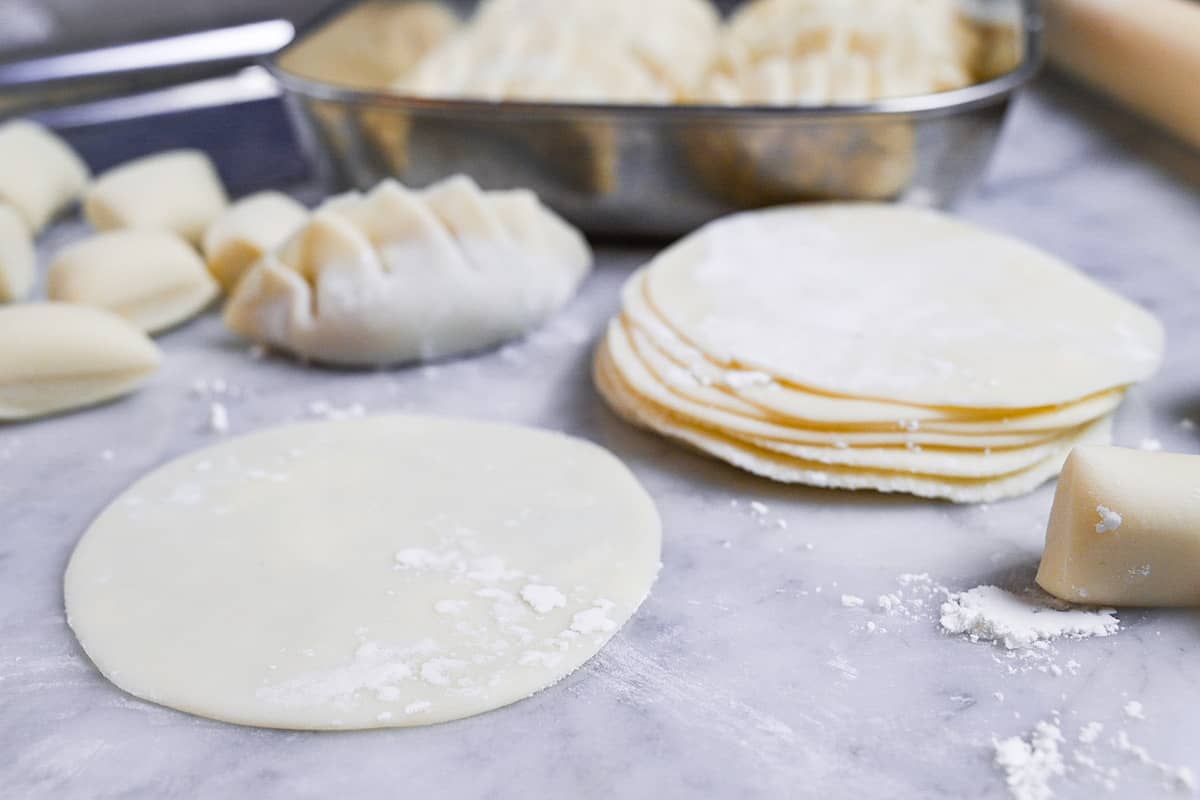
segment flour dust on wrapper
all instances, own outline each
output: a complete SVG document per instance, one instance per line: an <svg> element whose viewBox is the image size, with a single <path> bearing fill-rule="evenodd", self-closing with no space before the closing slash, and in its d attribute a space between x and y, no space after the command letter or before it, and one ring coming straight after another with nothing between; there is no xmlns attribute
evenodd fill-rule
<svg viewBox="0 0 1200 800"><path fill-rule="evenodd" d="M1026 493L1057 474L1072 446L1109 441L1111 416L1129 385L1153 375L1162 358L1164 331L1154 316L1037 249L931 211L867 203L778 208L738 215L711 224L666 251L629 279L622 310L596 354L597 383L614 408L627 418L757 474L781 481L827 487L902 492L962 502L986 502Z"/></svg>

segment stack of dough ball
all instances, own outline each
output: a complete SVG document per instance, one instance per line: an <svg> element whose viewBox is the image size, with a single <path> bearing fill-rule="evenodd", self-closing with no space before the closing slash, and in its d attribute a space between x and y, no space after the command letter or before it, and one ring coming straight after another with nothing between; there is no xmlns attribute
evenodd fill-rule
<svg viewBox="0 0 1200 800"><path fill-rule="evenodd" d="M0 309L0 341L9 345L0 347L0 421L29 419L106 401L133 391L159 366L160 354L153 342L134 326L114 314L90 307L53 303L30 303Z"/></svg>
<svg viewBox="0 0 1200 800"><path fill-rule="evenodd" d="M242 199L233 205L207 229L203 242L203 251L212 275L226 292L232 292L246 271L261 258L276 249L305 224L309 216L307 209L289 196L274 191L258 193Z"/></svg>
<svg viewBox="0 0 1200 800"><path fill-rule="evenodd" d="M290 48L282 55L280 63L286 69L300 75L322 81L362 89L384 89L407 74L423 56L454 33L459 24L458 18L439 2L395 2L391 0L372 0L358 5Z"/></svg>
<svg viewBox="0 0 1200 800"><path fill-rule="evenodd" d="M595 362L598 386L618 414L761 476L822 487L902 492L960 502L985 502L1026 493L1057 473L1074 444L1107 441L1111 417L1128 386L1153 374L1161 362L1164 330L1153 316L1043 252L931 211L870 204L785 207L723 219L682 240L633 276L625 288L623 314L612 322Z"/></svg>
<svg viewBox="0 0 1200 800"><path fill-rule="evenodd" d="M180 150L155 154L120 165L99 176L84 194L84 212L87 219L97 231L131 228L169 230L195 245L199 245L206 230L226 209L228 202L224 188L210 158L200 151Z"/></svg>
<svg viewBox="0 0 1200 800"><path fill-rule="evenodd" d="M49 274L48 293L51 300L103 308L122 316L148 333L156 333L173 327L193 317L207 307L219 295L219 286L209 274L203 261L189 244L170 231L130 229L103 233L68 246L55 255Z"/></svg>
<svg viewBox="0 0 1200 800"><path fill-rule="evenodd" d="M701 99L730 104L798 105L815 106L858 104L878 99L944 91L964 87L973 82L972 68L978 44L974 30L955 0L757 0L740 9L725 31L716 65L702 92Z"/></svg>
<svg viewBox="0 0 1200 800"><path fill-rule="evenodd" d="M720 31L720 16L709 0L505 0L486 1L462 32L431 52L396 88L418 95L482 99L663 104L677 101L696 90L708 70Z"/></svg>
<svg viewBox="0 0 1200 800"><path fill-rule="evenodd" d="M459 176L414 192L389 179L365 196L347 195L326 204L281 248L258 262L242 279L225 312L226 325L244 337L318 362L351 366L381 366L445 357L483 349L519 336L544 322L572 297L591 266L591 253L583 237L526 191L485 192L469 179Z"/></svg>

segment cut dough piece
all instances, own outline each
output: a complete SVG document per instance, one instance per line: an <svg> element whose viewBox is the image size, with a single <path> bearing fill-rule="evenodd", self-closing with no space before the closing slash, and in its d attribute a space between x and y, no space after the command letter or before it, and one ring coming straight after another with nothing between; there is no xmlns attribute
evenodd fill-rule
<svg viewBox="0 0 1200 800"><path fill-rule="evenodd" d="M194 250L182 239L167 230L114 230L65 247L54 259L49 274L48 293L52 300L99 307L117 313L150 334L176 326L198 314L217 297L219 288Z"/></svg>
<svg viewBox="0 0 1200 800"><path fill-rule="evenodd" d="M1044 461L1078 436L1078 429L1044 442L1018 448L1000 449L965 449L927 448L920 446L865 446L842 441L835 445L798 443L788 439L796 434L790 429L766 422L749 421L674 397L655 383L652 375L641 365L621 338L611 332L597 356L612 368L632 394L661 413L674 418L683 424L717 432L727 437L767 450L812 462L904 473L967 478L992 478L1024 470Z"/></svg>
<svg viewBox="0 0 1200 800"><path fill-rule="evenodd" d="M413 2L397 3L390 0L373 0L355 6L284 52L280 60L281 66L294 73L325 82L365 89L384 89L409 72L424 55L451 35L458 27L458 18L440 2Z"/></svg>
<svg viewBox="0 0 1200 800"><path fill-rule="evenodd" d="M36 253L34 242L23 218L9 206L0 202L0 303L10 302L25 299L31 291L35 277Z"/></svg>
<svg viewBox="0 0 1200 800"><path fill-rule="evenodd" d="M157 369L161 359L157 347L137 328L114 314L94 308L54 303L37 303L0 308L0 342L21 342L19 347L0 347L0 420L28 419L103 402L133 391Z"/></svg>
<svg viewBox="0 0 1200 800"><path fill-rule="evenodd" d="M28 120L16 120L0 126L0 203L8 204L19 213L32 233L37 234L57 215L78 198L90 178L89 169L68 144L44 126Z"/></svg>
<svg viewBox="0 0 1200 800"><path fill-rule="evenodd" d="M685 339L721 365L756 369L813 391L918 405L972 409L1027 409L1066 404L1142 380L1158 370L1164 346L1164 328L1156 318L1058 260L1021 242L982 230L933 211L895 206L849 204L782 208L733 216L712 224L661 254L648 268L646 290L655 311Z"/></svg>
<svg viewBox="0 0 1200 800"><path fill-rule="evenodd" d="M350 196L321 211L281 249L260 261L244 278L226 310L226 324L239 335L321 362L357 366L389 365L461 354L490 347L528 332L560 309L573 295L591 267L591 252L582 236L525 192L485 193L467 177L455 177L416 193L389 179L359 201Z"/></svg>
<svg viewBox="0 0 1200 800"><path fill-rule="evenodd" d="M85 193L84 212L89 222L99 231L127 228L149 228L173 231L198 246L206 230L225 211L228 201L219 177L210 159L203 152L194 150L177 150L140 158L112 169L98 177Z"/></svg>
<svg viewBox="0 0 1200 800"><path fill-rule="evenodd" d="M1060 480L1048 526L1045 550L1037 577L1038 584L1053 595L1070 602L1125 606L1200 606L1200 490L1200 457L1108 447L1080 447L1070 455Z"/></svg>
<svg viewBox="0 0 1200 800"><path fill-rule="evenodd" d="M263 192L242 199L233 205L206 230L203 243L203 249L210 271L226 292L232 292L246 271L264 255L278 248L307 221L309 213L305 207L288 196L278 192Z"/></svg>
<svg viewBox="0 0 1200 800"><path fill-rule="evenodd" d="M1044 462L1025 471L994 479L979 480L930 477L828 465L796 459L739 442L717 433L688 426L639 401L602 359L596 359L595 383L612 408L629 422L670 437L748 472L780 482L803 484L820 488L877 491L887 493L906 493L921 497L947 500L958 503L986 503L1027 494L1058 473L1071 446L1078 443L1106 442L1110 433L1110 420L1106 418L1086 428L1080 436Z"/></svg>
<svg viewBox="0 0 1200 800"><path fill-rule="evenodd" d="M1031 411L960 410L898 404L811 393L780 383L765 373L724 367L708 359L657 318L643 296L644 273L637 273L629 280L623 293L624 314L630 323L626 327L638 352L664 384L683 395L739 413L762 417L763 412L806 426L903 429L965 434L1035 432L1053 433L1085 424L1113 412L1123 399L1124 390L1109 391L1070 405Z"/></svg>
<svg viewBox="0 0 1200 800"><path fill-rule="evenodd" d="M646 598L659 568L662 530L652 500L618 459L595 445L550 432L460 420L396 416L298 425L266 431L187 456L149 475L112 504L86 532L71 558L64 581L67 620L95 665L118 686L137 696L187 712L241 724L294 729L380 728L429 724L471 716L515 702L557 682L597 653Z"/></svg>

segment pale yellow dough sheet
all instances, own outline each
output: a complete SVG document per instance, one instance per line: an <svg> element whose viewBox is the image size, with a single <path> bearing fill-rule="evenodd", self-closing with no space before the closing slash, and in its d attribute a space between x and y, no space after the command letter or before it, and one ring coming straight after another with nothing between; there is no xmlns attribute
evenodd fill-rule
<svg viewBox="0 0 1200 800"><path fill-rule="evenodd" d="M655 310L676 332L715 362L755 369L815 392L926 406L976 410L1035 409L1068 404L1142 381L1162 364L1165 329L1153 315L1052 256L1015 239L993 233L932 210L873 204L833 204L785 207L736 215L712 223L661 254L646 269L646 292Z"/></svg>
<svg viewBox="0 0 1200 800"><path fill-rule="evenodd" d="M644 360L671 389L702 402L752 416L768 415L799 426L854 430L915 430L962 435L1043 433L1049 435L1086 424L1116 410L1124 396L1124 389L1108 391L1066 406L1029 410L951 409L899 404L814 393L796 388L759 371L733 368L717 364L681 338L657 316L644 296L644 272L637 273L628 282L623 292L623 313L628 322L627 329Z"/></svg>
<svg viewBox="0 0 1200 800"><path fill-rule="evenodd" d="M305 730L365 729L427 725L476 715L519 701L558 682L600 651L646 599L661 564L661 525L653 501L621 461L595 444L546 431L469 420L411 416L386 417L295 425L263 431L185 456L152 472L115 500L86 531L71 557L64 580L66 618L87 654L104 675L134 696L194 714L244 725Z"/></svg>
<svg viewBox="0 0 1200 800"><path fill-rule="evenodd" d="M809 462L853 468L956 478L989 479L1022 471L1041 463L1078 437L1079 429L1045 442L1018 448L987 450L865 445L842 442L831 446L800 443L788 440L789 430L765 423L760 425L747 424L732 415L709 411L701 406L680 401L655 383L653 377L638 361L615 327L596 356L619 377L632 397L684 425L695 427L758 448Z"/></svg>
<svg viewBox="0 0 1200 800"><path fill-rule="evenodd" d="M780 482L802 484L822 488L877 491L887 493L905 493L932 499L943 499L958 503L986 503L1026 494L1057 474L1073 443L1067 445L1043 462L1025 471L990 480L940 478L826 465L792 458L739 442L713 432L688 426L636 399L601 357L595 363L596 386L616 412L632 423L675 439L748 472ZM1108 441L1110 421L1106 418L1087 428L1074 442Z"/></svg>

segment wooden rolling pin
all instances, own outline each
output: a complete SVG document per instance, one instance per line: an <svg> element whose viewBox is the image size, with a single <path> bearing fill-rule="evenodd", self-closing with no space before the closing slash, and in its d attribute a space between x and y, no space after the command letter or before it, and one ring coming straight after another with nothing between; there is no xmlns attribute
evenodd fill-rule
<svg viewBox="0 0 1200 800"><path fill-rule="evenodd" d="M1200 3L1195 0L1047 0L1044 5L1049 53L1052 62L1192 144L1200 148Z"/></svg>

